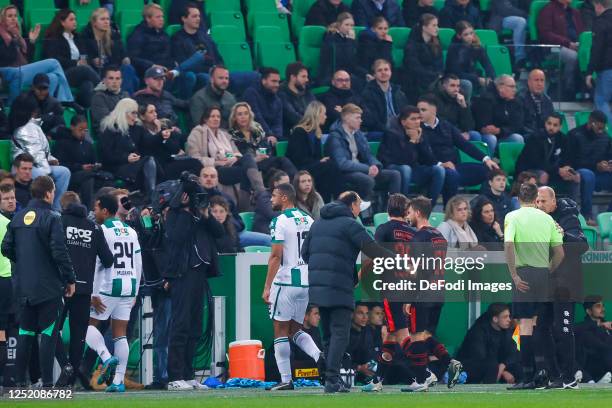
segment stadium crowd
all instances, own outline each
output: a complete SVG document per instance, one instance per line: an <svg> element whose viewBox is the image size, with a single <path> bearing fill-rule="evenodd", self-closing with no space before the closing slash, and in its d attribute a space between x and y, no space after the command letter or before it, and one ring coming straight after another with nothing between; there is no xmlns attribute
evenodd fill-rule
<svg viewBox="0 0 612 408"><path fill-rule="evenodd" d="M520 207L520 186L525 183L554 187L556 208L545 212L584 217L584 226L598 226L594 193L612 190L612 140L608 126L612 120L612 0L586 0L576 9L569 0L551 0L538 12L534 33L529 32L533 1L492 0L487 11L476 0L447 0L440 9L427 0L365 0L318 0L309 2L303 26L324 26L316 70L295 59L282 67L260 66L258 70L229 69L232 59L213 38L214 27L204 1L171 0L167 9L155 3L139 4L143 20L129 28L117 24L122 13L113 0L50 1L58 10L45 26L31 21L29 1L13 1L0 10L0 76L6 92L0 111L0 137L8 160L0 174L0 224L11 230L9 220L31 207L31 201L49 201L48 186L35 181L45 175L52 179L54 192L49 203L66 224L69 217L105 222L115 215L136 233L142 249L143 284L153 296L156 365L152 389L183 381L177 389L203 387L193 380L194 333L189 320L202 322L201 313L190 308L194 287L207 291L207 283L179 272L173 276L167 258L181 259L181 237L170 229L192 222L172 216L173 204L164 194L170 189L193 184L208 197L207 210L189 209L207 225L206 242L204 276L216 276L216 253L237 253L254 246L271 246L270 222L281 214L271 204L276 187L292 183L296 193L296 206L317 221L324 205L351 189L372 206L361 215L366 226L376 222L374 214L387 212L389 196L400 193L408 197L423 195L444 209L443 222L435 225L451 248L502 250L506 215ZM454 356L463 363L468 382L522 382L519 353L511 337L514 329L508 305L494 304L475 323ZM91 372L97 357L107 353L102 336L109 325L87 323L88 316L73 325L69 357L58 343L55 355L63 370L57 386L67 386L79 380L84 388L104 389L110 380L106 363ZM344 367L354 369L361 380L373 377L388 334L382 304L356 303ZM576 367L585 380L603 381L612 369L609 322L605 322L601 297L585 300L586 321L576 326ZM542 53L527 46L532 43L558 46L564 79L556 84L564 100L594 100L595 107L585 122L568 131L565 115L555 111ZM512 72L497 72L476 30L486 27L509 39ZM451 355L437 342L423 364L429 366L427 381L443 377ZM50 386L42 361L21 362L30 383ZM387 371L385 382L406 383L403 361L417 352L409 347ZM589 29L594 33L588 68L579 69L580 40ZM304 326L319 348L317 306L309 305ZM129 324L113 334L116 344L131 336L140 303L135 302ZM18 301L2 304L0 334L8 328L8 316L19 316ZM391 28L411 28L399 61ZM11 291L11 262L4 256L0 276L3 294ZM277 0L273 10L296 18L297 0ZM6 336L0 337L0 371L6 360ZM122 374L119 379L128 388L144 388ZM183 205L195 205L197 196L186 190ZM95 288L77 286L77 294L89 298ZM517 152L508 167L504 154L510 147ZM178 25L171 35L165 30L167 20ZM36 355L39 345L34 342L25 353ZM308 360L309 355L294 352L294 360ZM441 29L453 29L451 38L442 38ZM86 337L89 350L80 358ZM13 381L5 372L4 385ZM75 265L77 284L81 273Z"/></svg>

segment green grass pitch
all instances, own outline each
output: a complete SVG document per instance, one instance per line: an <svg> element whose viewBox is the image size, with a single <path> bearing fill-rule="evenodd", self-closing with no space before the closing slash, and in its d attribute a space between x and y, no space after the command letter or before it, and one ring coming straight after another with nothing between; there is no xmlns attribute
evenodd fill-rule
<svg viewBox="0 0 612 408"><path fill-rule="evenodd" d="M503 385L460 385L450 391L443 385L438 385L425 393L400 393L400 386L386 386L382 393L370 394L363 393L357 388L353 388L349 394L324 395L321 389L302 389L291 392L268 392L263 390L243 389L214 390L185 392L161 392L157 391L129 392L124 394L86 393L75 393L73 400L55 401L11 401L4 398L0 399L0 406L20 407L59 407L92 408L102 407L115 408L172 408L177 407L200 408L204 407L227 408L303 408L362 408L406 407L425 408L435 407L454 408L468 407L473 408L489 407L500 408L534 408L545 407L562 408L569 407L608 408L612 407L612 385L582 385L580 390L507 391Z"/></svg>

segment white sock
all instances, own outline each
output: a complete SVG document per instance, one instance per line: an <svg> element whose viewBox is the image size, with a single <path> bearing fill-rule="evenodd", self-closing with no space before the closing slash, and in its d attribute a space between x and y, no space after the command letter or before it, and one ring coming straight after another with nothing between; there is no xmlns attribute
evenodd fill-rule
<svg viewBox="0 0 612 408"><path fill-rule="evenodd" d="M317 362L321 354L320 350L309 334L301 330L300 330L294 334L293 339L294 344L302 350L316 362Z"/></svg>
<svg viewBox="0 0 612 408"><path fill-rule="evenodd" d="M96 351L102 361L105 362L112 356L108 350L105 344L104 338L100 332L95 326L89 325L86 334L86 342L88 346L92 349Z"/></svg>
<svg viewBox="0 0 612 408"><path fill-rule="evenodd" d="M125 336L113 339L114 343L114 355L118 358L119 362L117 366L115 371L115 375L113 380L113 384L119 384L123 383L126 371L128 361L129 353L129 346L127 340Z"/></svg>
<svg viewBox="0 0 612 408"><path fill-rule="evenodd" d="M285 383L291 381L292 377L291 375L290 354L291 354L290 345L288 337L275 338L274 343L275 357L277 364L281 377L281 382Z"/></svg>

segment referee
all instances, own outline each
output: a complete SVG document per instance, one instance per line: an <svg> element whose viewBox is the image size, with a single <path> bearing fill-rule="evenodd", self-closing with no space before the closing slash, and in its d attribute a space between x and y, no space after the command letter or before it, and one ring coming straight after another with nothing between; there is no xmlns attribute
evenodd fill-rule
<svg viewBox="0 0 612 408"><path fill-rule="evenodd" d="M538 346L543 343L534 340L532 336L536 317L541 313L549 294L550 274L555 271L564 258L563 237L552 217L535 207L538 194L538 189L536 185L525 183L520 186L519 197L520 209L510 212L505 219L505 253L508 266L513 282L513 294L512 315L519 320L521 353L521 362L523 374L520 382L508 388L512 390L533 389L542 384L535 384L534 371L534 354L540 356L545 354L543 350L539 350ZM552 261L550 254L552 250Z"/></svg>

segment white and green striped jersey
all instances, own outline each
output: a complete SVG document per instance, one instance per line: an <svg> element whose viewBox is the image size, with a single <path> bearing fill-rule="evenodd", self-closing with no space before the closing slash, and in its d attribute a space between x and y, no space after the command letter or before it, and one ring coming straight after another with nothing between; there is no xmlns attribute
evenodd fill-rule
<svg viewBox="0 0 612 408"><path fill-rule="evenodd" d="M96 264L96 272L94 277L93 294L101 294L113 297L136 297L142 273L142 264L141 249L136 232L126 224L115 218L111 218L106 220L101 227L108 246L112 253L114 258L113 266L109 268L104 268L98 257Z"/></svg>
<svg viewBox="0 0 612 408"><path fill-rule="evenodd" d="M273 245L282 243L283 247L283 252L281 264L273 282L275 285L287 286L308 287L308 266L303 260L301 254L302 245L314 221L308 214L301 210L296 208L292 208L283 211L280 215L273 219L270 225L272 240Z"/></svg>

